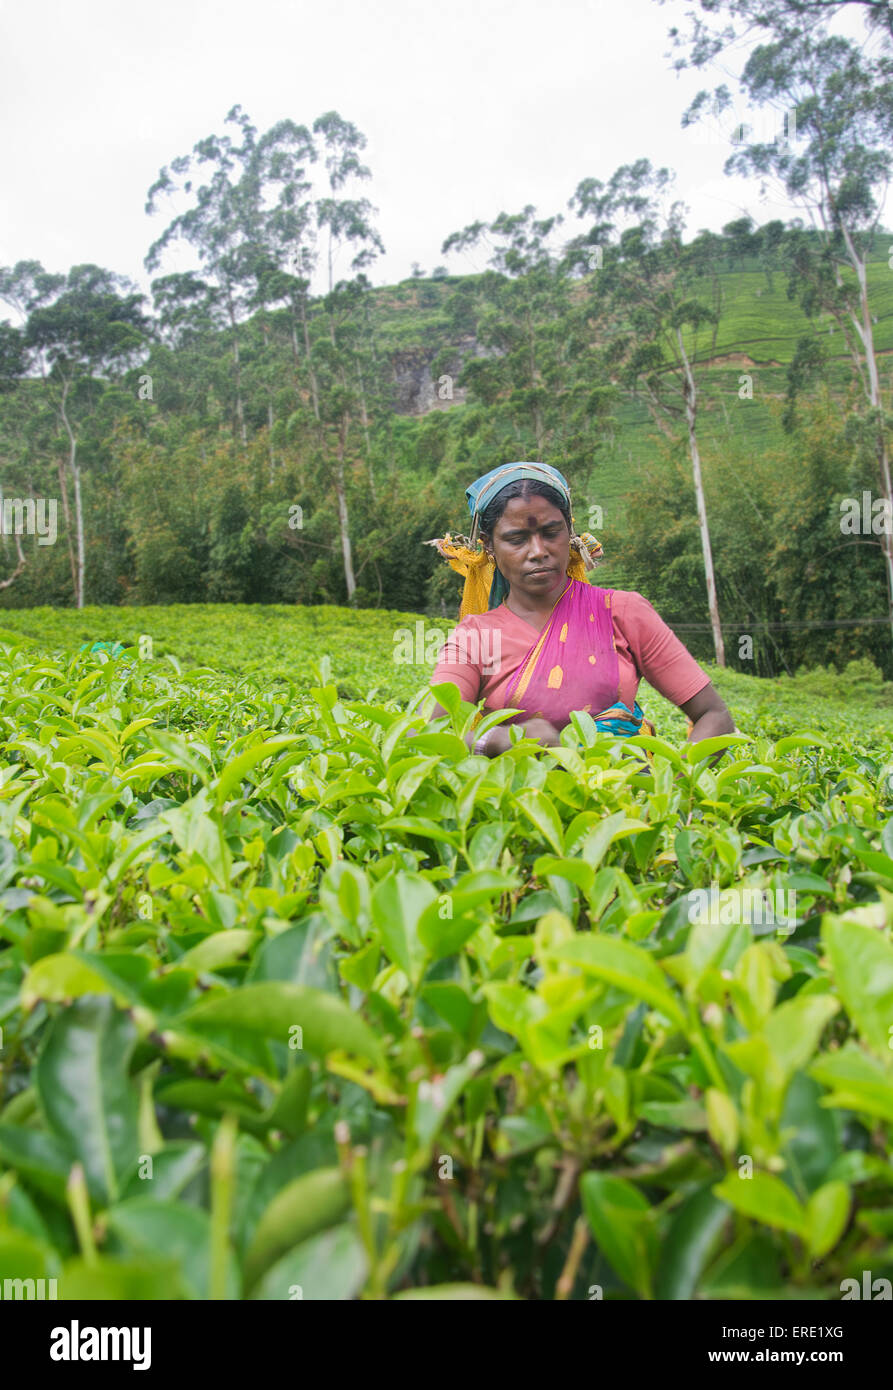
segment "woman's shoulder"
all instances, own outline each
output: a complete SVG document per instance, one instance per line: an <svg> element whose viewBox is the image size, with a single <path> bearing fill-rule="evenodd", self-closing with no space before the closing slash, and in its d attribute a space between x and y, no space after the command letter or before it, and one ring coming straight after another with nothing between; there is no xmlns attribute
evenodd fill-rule
<svg viewBox="0 0 893 1390"><path fill-rule="evenodd" d="M478 614L468 614L457 622L455 631L461 628L465 630L484 630L505 625L506 621L510 621L513 615L501 603L497 608Z"/></svg>
<svg viewBox="0 0 893 1390"><path fill-rule="evenodd" d="M610 606L614 614L619 617L646 618L651 615L655 615L656 611L648 599L638 591L617 589L607 591L611 596Z"/></svg>
<svg viewBox="0 0 893 1390"><path fill-rule="evenodd" d="M668 629L662 617L649 600L639 590L612 590L610 602L612 622L618 635L634 647L660 639Z"/></svg>
<svg viewBox="0 0 893 1390"><path fill-rule="evenodd" d="M606 603L615 615L622 614L636 615L654 611L649 601L638 591L618 589L589 584L584 581L575 581L581 588L589 591L593 597L604 594Z"/></svg>

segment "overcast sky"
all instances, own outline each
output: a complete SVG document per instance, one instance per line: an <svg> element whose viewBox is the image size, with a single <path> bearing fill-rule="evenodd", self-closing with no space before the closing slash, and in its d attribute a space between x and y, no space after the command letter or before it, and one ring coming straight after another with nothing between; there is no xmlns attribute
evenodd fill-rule
<svg viewBox="0 0 893 1390"><path fill-rule="evenodd" d="M564 211L570 236L581 229L565 205L583 177L607 178L618 165L642 156L677 170L677 191L690 207L689 229L716 228L746 211L759 223L794 210L760 200L756 186L723 177L720 140L680 129L680 115L691 96L708 82L702 75L675 75L667 57L669 24L683 20L687 3L629 0L304 0L0 0L0 265L35 258L55 272L88 261L127 275L147 290L143 260L152 240L186 203L174 203L152 219L144 211L147 191L161 167L211 133L224 133L226 112L238 102L261 132L284 117L310 126L317 115L334 108L369 139L364 156L374 178L352 191L372 199L386 252L367 273L376 285L407 277L415 260L428 272L441 263L456 272L484 269L486 250L444 257L439 247L450 232L533 202L541 216ZM194 263L186 249L170 254L163 270L186 269Z"/></svg>

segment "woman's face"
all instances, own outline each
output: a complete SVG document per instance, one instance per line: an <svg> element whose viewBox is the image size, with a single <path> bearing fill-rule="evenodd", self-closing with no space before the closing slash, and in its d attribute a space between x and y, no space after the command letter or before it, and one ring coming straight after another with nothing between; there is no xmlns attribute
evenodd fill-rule
<svg viewBox="0 0 893 1390"><path fill-rule="evenodd" d="M498 567L514 593L534 602L547 598L554 599L567 582L566 573L570 555L570 532L562 513L545 498L536 495L526 498L511 498L488 541Z"/></svg>

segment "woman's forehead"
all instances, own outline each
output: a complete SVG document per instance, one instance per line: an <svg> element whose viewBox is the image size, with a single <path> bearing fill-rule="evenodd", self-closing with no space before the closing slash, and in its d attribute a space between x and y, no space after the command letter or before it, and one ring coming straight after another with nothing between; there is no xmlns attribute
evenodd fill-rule
<svg viewBox="0 0 893 1390"><path fill-rule="evenodd" d="M513 498L509 500L500 520L503 525L516 526L537 526L564 519L559 509L543 497L534 495L526 498Z"/></svg>

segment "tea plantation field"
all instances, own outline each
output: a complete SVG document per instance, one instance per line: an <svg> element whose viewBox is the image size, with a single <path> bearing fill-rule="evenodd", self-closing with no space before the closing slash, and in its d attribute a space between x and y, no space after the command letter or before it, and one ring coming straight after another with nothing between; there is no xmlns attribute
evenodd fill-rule
<svg viewBox="0 0 893 1390"><path fill-rule="evenodd" d="M523 740L493 761L470 756L461 738L475 712L456 700L431 724L424 637L416 663L395 662L395 630L416 630L417 614L197 606L191 608L4 611L0 637L0 1279L56 1279L60 1299L842 1299L869 1279L893 1282L893 943L893 706L868 667L773 682L714 672L740 733L688 748L683 716L647 691L642 699L660 737L616 741L579 715L553 750ZM98 639L128 644L118 657L78 649Z"/></svg>

